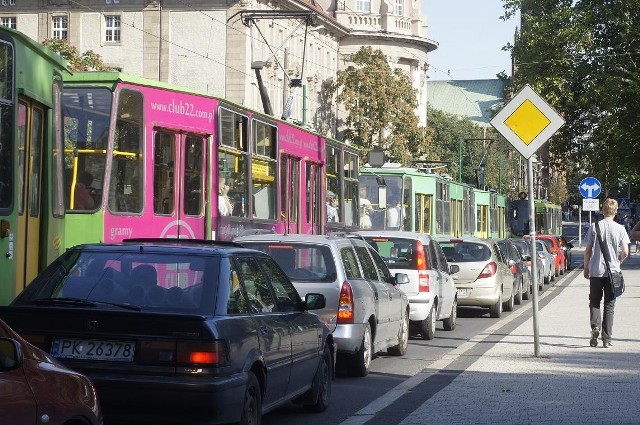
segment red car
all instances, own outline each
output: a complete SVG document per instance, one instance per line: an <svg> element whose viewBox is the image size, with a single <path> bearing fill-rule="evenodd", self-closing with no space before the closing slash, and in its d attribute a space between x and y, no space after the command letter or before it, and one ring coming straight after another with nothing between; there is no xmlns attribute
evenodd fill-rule
<svg viewBox="0 0 640 425"><path fill-rule="evenodd" d="M566 263L566 259L557 237L554 235L548 235L543 234L539 235L535 235L537 240L549 241L550 243L549 251L554 255L555 259L555 276L563 275L567 268ZM529 239L529 235L525 235L525 239Z"/></svg>
<svg viewBox="0 0 640 425"><path fill-rule="evenodd" d="M0 417L5 419L16 425L38 424L59 425L71 423L79 425L102 425L103 421L101 411L94 386L88 378L63 366L56 360L44 352L28 343L0 319L0 395Z"/></svg>

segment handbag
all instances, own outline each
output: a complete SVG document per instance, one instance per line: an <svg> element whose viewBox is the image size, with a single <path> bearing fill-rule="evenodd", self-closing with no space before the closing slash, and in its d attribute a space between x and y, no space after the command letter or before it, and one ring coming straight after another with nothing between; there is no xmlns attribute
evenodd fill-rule
<svg viewBox="0 0 640 425"><path fill-rule="evenodd" d="M605 264L607 272L607 278L611 287L612 292L616 298L623 294L625 290L625 285L624 278L621 272L612 272L609 264L610 260L609 251L605 249L605 244L603 240L599 226L599 220L595 225L597 237L599 244L601 252L605 260Z"/></svg>

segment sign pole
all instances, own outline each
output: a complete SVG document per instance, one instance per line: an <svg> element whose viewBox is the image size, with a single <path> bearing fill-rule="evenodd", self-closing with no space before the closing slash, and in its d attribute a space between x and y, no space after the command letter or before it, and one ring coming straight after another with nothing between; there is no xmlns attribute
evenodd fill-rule
<svg viewBox="0 0 640 425"><path fill-rule="evenodd" d="M538 299L539 283L537 277L537 261L536 239L535 214L533 168L533 160L530 156L527 161L527 166L529 217L530 250L532 259L531 264L531 269L533 285L533 295L532 299L533 321L534 345L534 356L539 358L540 354L539 335L538 310Z"/></svg>

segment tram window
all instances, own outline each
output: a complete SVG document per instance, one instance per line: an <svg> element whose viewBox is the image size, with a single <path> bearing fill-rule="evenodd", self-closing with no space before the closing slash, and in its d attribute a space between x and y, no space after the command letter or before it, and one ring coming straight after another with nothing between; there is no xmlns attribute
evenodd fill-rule
<svg viewBox="0 0 640 425"><path fill-rule="evenodd" d="M10 208L13 194L13 165L13 147L10 138L13 132L10 116L12 107L4 104L0 106L0 208L5 209Z"/></svg>
<svg viewBox="0 0 640 425"><path fill-rule="evenodd" d="M254 208L254 216L259 219L275 220L276 216L276 159L275 141L278 137L277 128L258 121L254 121L253 154L251 158L252 183L251 186L253 196ZM246 194L241 196L240 202L244 205L246 201ZM238 211L238 216L247 216L246 212ZM285 172L286 167L282 167L280 171ZM283 203L286 198L283 195ZM292 221L297 218L291 217ZM283 190L287 188L283 186Z"/></svg>
<svg viewBox="0 0 640 425"><path fill-rule="evenodd" d="M0 61L3 65L0 69L0 98L7 103L13 103L13 47L10 43L2 42L0 44Z"/></svg>
<svg viewBox="0 0 640 425"><path fill-rule="evenodd" d="M220 144L241 151L247 151L247 145L246 140L247 136L247 125L248 121L247 117L238 114L223 108L220 108L219 112L220 126Z"/></svg>
<svg viewBox="0 0 640 425"><path fill-rule="evenodd" d="M174 213L174 194L175 190L174 186L176 167L176 151L175 147L176 139L176 135L172 133L157 132L155 136L154 141L154 173L153 178L154 202L154 213L159 214L167 214L169 215Z"/></svg>
<svg viewBox="0 0 640 425"><path fill-rule="evenodd" d="M142 117L143 113L143 98L141 93L131 90L121 90L118 97L118 105L110 183L110 187L108 203L111 211L116 212L140 213L142 209L142 190L144 186L142 165L143 135Z"/></svg>
<svg viewBox="0 0 640 425"><path fill-rule="evenodd" d="M342 218L340 207L342 203L342 194L340 186L341 172L341 151L337 148L335 146L327 145L326 150L327 172L326 176L327 210L327 222L341 222L341 216Z"/></svg>
<svg viewBox="0 0 640 425"><path fill-rule="evenodd" d="M203 175L204 165L203 161L204 153L204 141L202 137L190 135L186 137L186 145L184 163L185 174L184 183L184 212L188 215L200 215L202 210L204 187Z"/></svg>
<svg viewBox="0 0 640 425"><path fill-rule="evenodd" d="M345 226L356 226L358 217L358 202L359 198L358 185L358 157L352 153L346 152L344 154L345 161L344 168L345 203Z"/></svg>
<svg viewBox="0 0 640 425"><path fill-rule="evenodd" d="M91 195L96 206L102 203L102 189L105 179L106 153L108 146L108 141L112 92L105 88L88 87L76 88L68 87L63 90L64 126L64 156L66 199L66 207L71 210L85 210L83 204L76 205L74 197L72 204L71 193L75 194L78 177L85 173L90 173L93 177L91 189Z"/></svg>
<svg viewBox="0 0 640 425"><path fill-rule="evenodd" d="M274 148L275 140L277 140L277 128L255 120L255 132L253 144L253 153L265 157L274 158Z"/></svg>

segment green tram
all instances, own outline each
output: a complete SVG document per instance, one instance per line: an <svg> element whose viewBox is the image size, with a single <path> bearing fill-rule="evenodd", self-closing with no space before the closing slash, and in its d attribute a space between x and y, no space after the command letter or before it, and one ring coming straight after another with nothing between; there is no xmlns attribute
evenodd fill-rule
<svg viewBox="0 0 640 425"><path fill-rule="evenodd" d="M560 205L552 203L546 200L534 199L535 221L535 230L537 234L562 234L562 209ZM519 199L511 201L509 209L511 234L516 237L520 237L526 234L529 234L530 228L529 224L530 220L529 213L529 201L523 192Z"/></svg>
<svg viewBox="0 0 640 425"><path fill-rule="evenodd" d="M395 230L412 231L430 234L436 237L463 237L468 236L500 238L507 236L509 232L506 226L506 214L507 198L493 191L482 190L463 183L458 183L447 177L420 169L407 167L393 167L386 165L382 167L361 167L359 181L360 199L360 227L375 230Z"/></svg>
<svg viewBox="0 0 640 425"><path fill-rule="evenodd" d="M57 55L19 32L0 26L0 118L0 252L0 272L0 304L8 304L45 266L62 253L63 246L64 210L62 114L61 104L64 75L69 73L66 63Z"/></svg>

